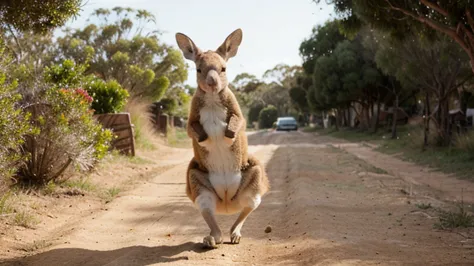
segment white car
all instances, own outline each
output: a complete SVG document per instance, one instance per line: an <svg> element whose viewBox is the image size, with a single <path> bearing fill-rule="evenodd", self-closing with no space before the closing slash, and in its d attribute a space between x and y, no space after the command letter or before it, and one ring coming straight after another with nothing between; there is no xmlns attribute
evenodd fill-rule
<svg viewBox="0 0 474 266"><path fill-rule="evenodd" d="M295 130L295 131L298 130L298 125L296 119L292 117L281 117L277 119L276 125L276 129L277 131L284 130L288 131Z"/></svg>

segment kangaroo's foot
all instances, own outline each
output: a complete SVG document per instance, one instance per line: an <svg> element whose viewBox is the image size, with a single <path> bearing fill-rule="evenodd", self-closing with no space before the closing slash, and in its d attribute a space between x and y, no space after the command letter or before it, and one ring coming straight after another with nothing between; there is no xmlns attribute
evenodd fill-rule
<svg viewBox="0 0 474 266"><path fill-rule="evenodd" d="M220 244L223 242L222 233L220 232L216 232L218 233L211 232L211 234L205 237L204 236L203 243L205 248L214 249L218 247L218 244Z"/></svg>
<svg viewBox="0 0 474 266"><path fill-rule="evenodd" d="M230 236L231 244L239 244L242 236L241 235L240 230L236 230L233 232L231 232L231 238Z"/></svg>
<svg viewBox="0 0 474 266"><path fill-rule="evenodd" d="M196 199L196 203L198 206L204 219L208 225L211 230L211 234L203 238L203 243L206 248L217 248L217 244L221 244L223 241L222 236L222 232L217 223L215 216L215 212L216 202L217 198L215 194L207 190L202 189L199 196Z"/></svg>

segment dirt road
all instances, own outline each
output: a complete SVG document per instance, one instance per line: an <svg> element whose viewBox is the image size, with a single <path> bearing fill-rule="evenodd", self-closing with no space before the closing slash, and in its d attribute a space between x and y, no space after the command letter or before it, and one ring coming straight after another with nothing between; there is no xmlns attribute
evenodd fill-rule
<svg viewBox="0 0 474 266"><path fill-rule="evenodd" d="M300 132L286 133L267 132L249 135L250 150L265 162L272 187L260 206L248 219L242 230L243 238L240 245L223 244L217 250L203 250L200 242L208 232L208 228L198 212L186 197L184 191L186 165L192 155L192 150L182 150L179 156L172 162L175 166L123 195L111 203L108 210L99 212L87 218L54 239L55 245L25 257L4 261L1 265L149 265L163 263L178 265L371 265L474 265L474 234L467 230L450 232L433 229L437 220L435 212L420 209L417 205L422 203L437 207L449 207L452 203L446 203L444 199L459 199L461 187L465 194L474 195L474 184L436 173L434 184L429 182L427 169L408 164L389 156L382 156L366 147ZM217 218L224 231L229 230L236 216L223 216ZM271 233L264 233L267 226L272 228ZM450 182L441 184L442 179Z"/></svg>

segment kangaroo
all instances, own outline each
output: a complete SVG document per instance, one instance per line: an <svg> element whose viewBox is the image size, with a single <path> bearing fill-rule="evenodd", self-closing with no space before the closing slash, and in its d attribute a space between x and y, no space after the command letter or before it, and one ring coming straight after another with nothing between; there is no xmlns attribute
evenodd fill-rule
<svg viewBox="0 0 474 266"><path fill-rule="evenodd" d="M176 33L176 41L185 58L195 62L197 73L197 80L198 88L192 98L187 125L187 134L192 140L194 155L188 166L186 181L186 194L199 210L210 229L210 234L203 239L204 247L215 248L223 242L222 232L216 220L215 214L232 214L241 212L230 231L230 240L233 245L241 242L241 229L248 215L260 205L262 196L269 190L269 183L263 165L254 157L247 154L247 137L245 133L245 120L235 96L229 88L226 73L226 63L228 59L235 56L242 39L242 29L237 29L228 36L220 47L215 51L202 52L189 37L181 33Z"/></svg>

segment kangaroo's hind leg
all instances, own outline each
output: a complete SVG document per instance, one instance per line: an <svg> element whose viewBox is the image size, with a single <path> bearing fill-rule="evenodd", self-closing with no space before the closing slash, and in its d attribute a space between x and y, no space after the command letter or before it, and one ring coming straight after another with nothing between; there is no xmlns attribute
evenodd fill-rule
<svg viewBox="0 0 474 266"><path fill-rule="evenodd" d="M266 178L264 170L262 165L252 158L249 160L250 166L242 172L242 181L240 187L233 199L239 201L239 204L244 207L239 216L231 228L230 232L231 244L239 244L241 239L241 230L244 223L249 214L256 209L259 205L261 201L261 197L266 191L266 183L261 182Z"/></svg>
<svg viewBox="0 0 474 266"><path fill-rule="evenodd" d="M204 246L208 248L217 248L217 244L223 243L222 232L215 217L216 205L218 200L220 200L217 196L208 178L208 173L202 171L196 168L193 168L193 162L191 162L188 171L188 191L191 196L195 196L194 202L210 229L210 234L203 239Z"/></svg>

